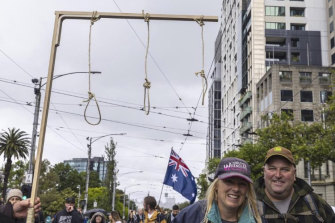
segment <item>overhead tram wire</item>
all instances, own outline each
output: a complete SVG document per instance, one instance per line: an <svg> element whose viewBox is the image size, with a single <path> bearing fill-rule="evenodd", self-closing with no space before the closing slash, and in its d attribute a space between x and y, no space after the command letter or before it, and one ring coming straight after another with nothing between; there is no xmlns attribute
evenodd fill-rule
<svg viewBox="0 0 335 223"><path fill-rule="evenodd" d="M150 50L148 54L156 66L167 82L174 92L178 98L178 99L184 106L188 112L191 117L191 113L180 96L179 95L177 91L169 80L166 75L161 68L156 60L150 52ZM130 23L128 19L126 19L126 21L134 33L137 38L140 42L145 49L146 47L146 45L142 40L133 27ZM113 0L114 4L115 4L119 11L120 12L122 13L122 11L121 9L115 1L116 0Z"/></svg>
<svg viewBox="0 0 335 223"><path fill-rule="evenodd" d="M111 102L99 100L100 103L103 103L118 106L116 107L121 107L129 109L131 109L139 111L143 111L142 108L138 107L133 107L125 105L122 105ZM7 79L1 78L0 77L0 82L2 82L16 85L32 88L34 87L21 83L20 83L14 80L12 82ZM179 116L166 114L161 112L151 111L151 113L168 117L175 118L179 119L186 120L187 118ZM85 97L83 96L74 95L69 93L65 93L57 90L52 90L52 92L58 94L72 97L76 98L85 99ZM199 120L197 122L204 124L207 124L207 122Z"/></svg>
<svg viewBox="0 0 335 223"><path fill-rule="evenodd" d="M32 75L28 72L22 67L13 59L9 56L1 49L0 48L0 52L6 57L19 68L25 73L31 77L32 79L33 77L33 75Z"/></svg>
<svg viewBox="0 0 335 223"><path fill-rule="evenodd" d="M208 81L208 78L211 72L211 70L213 66L216 56L217 53L220 45L221 45L223 33L221 32L220 40L219 43L216 48L214 52L214 56L212 60L211 64L206 77ZM194 118L195 116L196 111L199 105L199 103L201 99L202 93L199 96L196 106L194 109L193 116L191 114L191 118ZM181 143L181 146L178 153L180 153L184 146L189 136L186 134L185 138L183 143ZM188 133L189 133L192 127L193 122L189 122L189 126Z"/></svg>
<svg viewBox="0 0 335 223"><path fill-rule="evenodd" d="M149 127L142 124L138 124L123 122L114 120L106 119L102 119L105 121L111 122L115 123L120 124L137 127L147 129L158 131L165 132L178 135L182 135L182 133L175 132L171 131L154 128ZM60 110L50 109L50 111L59 112L72 115L81 116L82 118L82 115L78 113L76 113L65 111ZM16 103L25 106L32 106L25 103ZM91 118L95 118L96 117L90 116L87 117ZM196 138L200 138L202 137L194 136Z"/></svg>
<svg viewBox="0 0 335 223"><path fill-rule="evenodd" d="M81 151L86 153L86 151L85 151L76 145L74 144L70 141L66 139L62 136L56 131L53 129L49 127L47 128L51 130L52 130L52 131L65 141L69 143L77 149ZM30 111L25 107L24 106L30 106L25 103L21 103L17 101L9 96L8 97L13 101L0 100L0 101L4 101L6 102L15 104L23 106L24 109L31 113L32 114L34 113ZM4 92L1 89L0 90L0 91Z"/></svg>

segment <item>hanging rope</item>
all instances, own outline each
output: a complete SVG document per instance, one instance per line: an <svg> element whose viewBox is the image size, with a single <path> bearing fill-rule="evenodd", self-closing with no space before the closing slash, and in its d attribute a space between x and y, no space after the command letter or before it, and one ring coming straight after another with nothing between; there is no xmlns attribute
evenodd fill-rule
<svg viewBox="0 0 335 223"><path fill-rule="evenodd" d="M144 89L144 105L143 109L146 113L146 115L148 115L150 111L150 98L149 91L151 86L151 82L148 80L147 69L147 60L149 47L150 37L150 28L149 24L150 20L150 14L148 13L144 14L144 12L142 9L142 15L143 13L144 20L147 24L147 33L148 31L147 38L147 42L145 58L145 81L143 85ZM147 102L147 107L146 104L146 100Z"/></svg>
<svg viewBox="0 0 335 223"><path fill-rule="evenodd" d="M207 79L205 75L204 68L204 45L203 28L204 24L203 20L203 16L201 16L200 19L195 19L196 22L200 25L201 29L202 48L202 70L199 72L195 72L196 76L200 75L202 78L202 96L203 94L202 101L202 105L204 105L204 101L206 92L208 87Z"/></svg>
<svg viewBox="0 0 335 223"><path fill-rule="evenodd" d="M88 60L89 75L88 84L88 89L89 87L88 94L88 99L83 101L86 102L87 102L84 113L84 117L86 122L91 125L98 125L101 121L101 114L99 106L95 96L92 92L91 89L91 35L92 27L97 20L98 22L99 18L97 16L97 11L94 11L92 14L89 31L89 41ZM94 99L99 114L99 118L98 122L94 123L89 122L86 116L87 109L92 99Z"/></svg>

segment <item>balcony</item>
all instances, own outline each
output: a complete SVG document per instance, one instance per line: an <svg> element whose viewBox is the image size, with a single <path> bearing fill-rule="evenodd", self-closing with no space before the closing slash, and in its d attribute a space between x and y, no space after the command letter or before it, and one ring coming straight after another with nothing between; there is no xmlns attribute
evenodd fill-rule
<svg viewBox="0 0 335 223"><path fill-rule="evenodd" d="M252 97L252 95L251 91L247 91L240 100L240 103L239 101L240 107L242 105Z"/></svg>
<svg viewBox="0 0 335 223"><path fill-rule="evenodd" d="M246 132L248 130L252 128L252 123L250 122L243 122L241 127L240 130L240 134L242 134Z"/></svg>
<svg viewBox="0 0 335 223"><path fill-rule="evenodd" d="M330 82L330 77L324 76L319 76L319 84L322 85L330 85L331 81Z"/></svg>
<svg viewBox="0 0 335 223"><path fill-rule="evenodd" d="M241 113L240 118L240 120L244 119L246 116L252 113L252 111L251 107L247 106L249 107L244 108Z"/></svg>
<svg viewBox="0 0 335 223"><path fill-rule="evenodd" d="M312 82L312 81L311 77L301 76L299 78L301 84L311 84Z"/></svg>

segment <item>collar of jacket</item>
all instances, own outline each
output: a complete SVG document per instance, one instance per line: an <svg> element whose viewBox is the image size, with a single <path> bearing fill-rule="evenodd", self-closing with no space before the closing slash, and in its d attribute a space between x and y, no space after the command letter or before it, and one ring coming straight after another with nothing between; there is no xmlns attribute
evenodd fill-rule
<svg viewBox="0 0 335 223"><path fill-rule="evenodd" d="M313 192L313 188L310 186L303 180L297 177L296 176L296 180L293 185L294 191L293 195L291 199L291 203L289 209L291 208L292 203L296 203L294 202L301 197L302 197L309 193ZM254 186L256 194L258 200L261 200L266 203L275 210L277 210L270 199L269 199L265 193L265 187L264 176L261 176L254 182Z"/></svg>
<svg viewBox="0 0 335 223"><path fill-rule="evenodd" d="M208 220L213 223L222 223L221 218L218 206L215 201L214 203L213 201L212 206L207 216ZM238 223L256 223L252 214L249 210L248 205L245 205L245 207L239 220Z"/></svg>

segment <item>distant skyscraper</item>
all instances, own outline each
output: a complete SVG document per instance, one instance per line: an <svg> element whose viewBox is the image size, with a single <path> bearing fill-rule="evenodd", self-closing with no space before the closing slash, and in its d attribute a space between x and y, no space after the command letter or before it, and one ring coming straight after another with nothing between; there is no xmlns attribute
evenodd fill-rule
<svg viewBox="0 0 335 223"><path fill-rule="evenodd" d="M99 175L99 179L103 181L105 179L106 171L107 164L103 157L93 157L92 159L91 157L90 167L90 171L96 171ZM74 158L71 160L64 160L65 165L66 164L69 164L72 168L77 170L79 172L86 172L87 160L87 158Z"/></svg>

